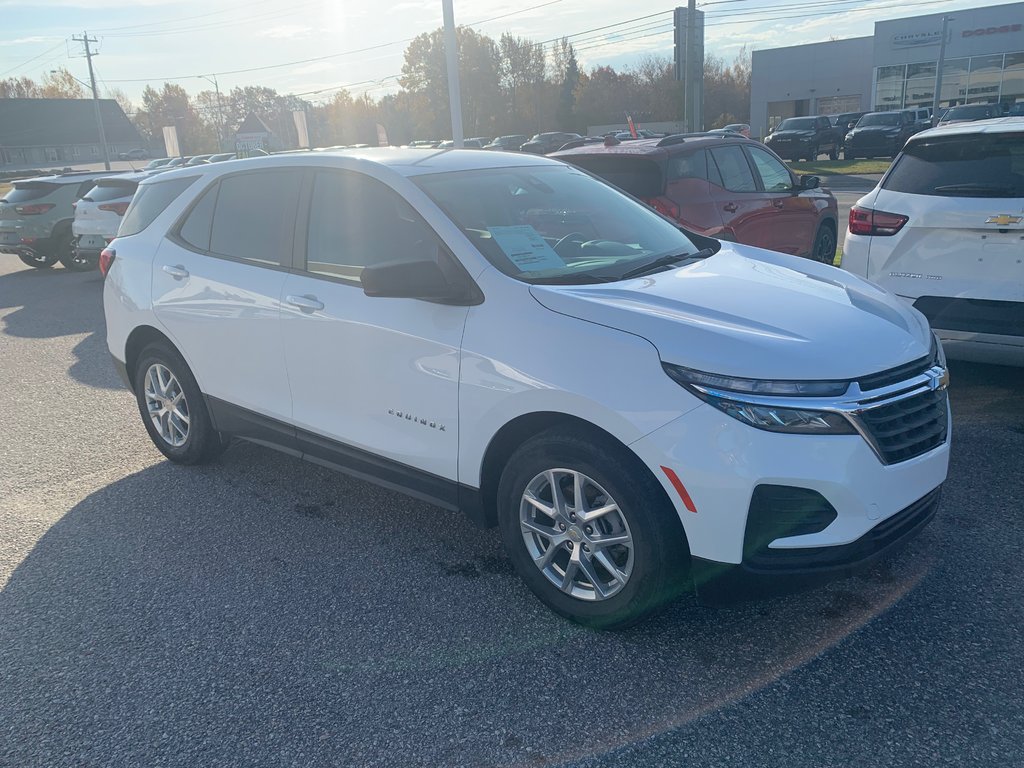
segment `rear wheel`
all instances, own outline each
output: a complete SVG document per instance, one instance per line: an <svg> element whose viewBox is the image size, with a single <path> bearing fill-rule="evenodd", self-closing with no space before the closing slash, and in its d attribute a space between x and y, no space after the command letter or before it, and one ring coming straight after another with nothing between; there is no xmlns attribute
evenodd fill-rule
<svg viewBox="0 0 1024 768"><path fill-rule="evenodd" d="M72 238L71 244L68 252L60 257L60 261L65 268L72 271L80 271L82 272L91 271L97 268L98 264L97 260L91 257L87 257L80 252L77 246L77 238Z"/></svg>
<svg viewBox="0 0 1024 768"><path fill-rule="evenodd" d="M600 628L619 628L638 622L664 607L686 587L685 578L689 557L680 523L660 486L635 456L618 446L609 446L583 432L549 431L530 440L512 455L500 480L498 492L499 523L504 546L517 571L536 596L553 611L580 624Z"/></svg>
<svg viewBox="0 0 1024 768"><path fill-rule="evenodd" d="M834 263L837 245L835 232L829 224L822 224L819 228L816 236L812 252L812 258L817 261L831 265Z"/></svg>
<svg viewBox="0 0 1024 768"><path fill-rule="evenodd" d="M213 460L227 446L213 426L202 394L189 368L178 352L165 343L156 343L146 347L139 356L133 380L138 406L146 429L157 448L171 461L182 464L197 464Z"/></svg>
<svg viewBox="0 0 1024 768"><path fill-rule="evenodd" d="M44 251L29 250L19 252L18 256L21 261L28 266L39 269L47 269L53 266L58 260L57 256Z"/></svg>

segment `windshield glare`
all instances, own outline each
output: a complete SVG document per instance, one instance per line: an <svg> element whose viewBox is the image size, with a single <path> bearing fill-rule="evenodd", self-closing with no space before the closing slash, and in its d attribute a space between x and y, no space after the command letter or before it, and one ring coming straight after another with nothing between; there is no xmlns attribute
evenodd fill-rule
<svg viewBox="0 0 1024 768"><path fill-rule="evenodd" d="M783 121L779 126L777 130L812 130L815 126L815 118L791 118Z"/></svg>
<svg viewBox="0 0 1024 768"><path fill-rule="evenodd" d="M418 177L413 180L438 204L497 269L524 282L589 283L616 280L632 268L668 254L690 254L699 250L686 235L666 219L604 183L576 169L565 167L525 167L480 170Z"/></svg>
<svg viewBox="0 0 1024 768"><path fill-rule="evenodd" d="M878 125L889 126L894 126L899 124L899 116L895 113L889 113L885 114L879 114L867 115L861 118L857 124L857 127Z"/></svg>

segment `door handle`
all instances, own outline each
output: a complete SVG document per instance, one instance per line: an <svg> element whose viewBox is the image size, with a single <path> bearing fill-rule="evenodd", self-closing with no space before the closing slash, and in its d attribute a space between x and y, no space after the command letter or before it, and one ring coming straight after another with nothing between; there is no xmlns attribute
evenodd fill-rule
<svg viewBox="0 0 1024 768"><path fill-rule="evenodd" d="M300 296L294 295L288 295L285 299L286 303L297 308L306 313L310 313L324 309L324 304L318 300L316 296L310 295L304 295Z"/></svg>
<svg viewBox="0 0 1024 768"><path fill-rule="evenodd" d="M185 268L180 265L163 265L162 270L176 280L181 280L189 277L189 273Z"/></svg>
<svg viewBox="0 0 1024 768"><path fill-rule="evenodd" d="M734 203L730 202L723 206L724 210L730 212L734 212L738 210L738 206Z"/></svg>

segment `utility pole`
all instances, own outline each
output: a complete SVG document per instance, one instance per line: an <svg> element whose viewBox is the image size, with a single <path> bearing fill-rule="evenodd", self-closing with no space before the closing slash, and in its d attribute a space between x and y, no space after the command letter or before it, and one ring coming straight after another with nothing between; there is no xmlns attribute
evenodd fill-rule
<svg viewBox="0 0 1024 768"><path fill-rule="evenodd" d="M224 125L223 108L219 86L217 79L216 74L209 76L197 76L214 84L216 93L218 114L217 134L218 138L218 150L223 153L224 149L223 134Z"/></svg>
<svg viewBox="0 0 1024 768"><path fill-rule="evenodd" d="M696 99L695 82L696 12L696 0L688 0L687 11L685 64L684 75L684 92L685 104L684 108L685 128L687 132L697 131L699 127L695 123L695 103Z"/></svg>
<svg viewBox="0 0 1024 768"><path fill-rule="evenodd" d="M109 154L101 113L99 98L92 61L92 56L96 54L91 51L90 44L98 41L94 38L89 38L87 32L83 32L83 37L72 37L73 41L83 43L87 60L95 113L95 117L104 158L105 170L111 170Z"/></svg>
<svg viewBox="0 0 1024 768"><path fill-rule="evenodd" d="M938 117L944 66L945 54L949 22L953 18L948 16L943 16L942 22L943 22L937 66L936 67L936 74L932 109L933 113L931 122L932 126L936 125L938 121Z"/></svg>
<svg viewBox="0 0 1024 768"><path fill-rule="evenodd" d="M462 148L464 139L462 119L457 41L453 10L452 0L442 0L444 28L444 37L450 105L453 143L455 148Z"/></svg>

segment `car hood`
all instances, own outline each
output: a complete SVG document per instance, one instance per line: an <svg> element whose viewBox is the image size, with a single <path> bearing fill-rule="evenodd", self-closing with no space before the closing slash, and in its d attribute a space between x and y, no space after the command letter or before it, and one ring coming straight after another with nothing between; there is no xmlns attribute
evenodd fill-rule
<svg viewBox="0 0 1024 768"><path fill-rule="evenodd" d="M875 126L854 127L851 132L853 135L879 133L898 133L900 129L898 126L888 126L879 125Z"/></svg>
<svg viewBox="0 0 1024 768"><path fill-rule="evenodd" d="M801 379L853 379L899 366L929 354L932 335L923 316L883 289L839 269L798 258L745 246L729 244L711 258L672 270L611 284L575 286L535 285L529 290L538 302L553 311L644 337L656 347L663 361L713 373L752 378Z"/></svg>

